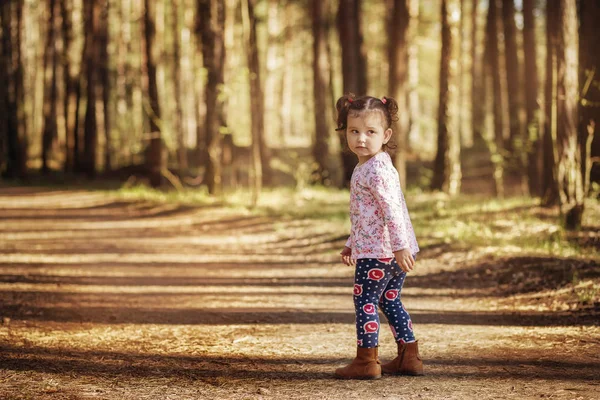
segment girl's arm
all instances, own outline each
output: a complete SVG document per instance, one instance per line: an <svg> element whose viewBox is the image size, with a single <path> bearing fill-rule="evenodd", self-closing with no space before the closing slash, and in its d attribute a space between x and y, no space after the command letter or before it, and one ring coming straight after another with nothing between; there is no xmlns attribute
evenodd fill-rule
<svg viewBox="0 0 600 400"><path fill-rule="evenodd" d="M378 204L379 208L389 232L392 250L396 252L404 249L409 248L408 236L406 228L405 219L402 204L403 199L397 191L394 183L398 178L394 173L386 168L378 168L369 177L368 182L370 191Z"/></svg>

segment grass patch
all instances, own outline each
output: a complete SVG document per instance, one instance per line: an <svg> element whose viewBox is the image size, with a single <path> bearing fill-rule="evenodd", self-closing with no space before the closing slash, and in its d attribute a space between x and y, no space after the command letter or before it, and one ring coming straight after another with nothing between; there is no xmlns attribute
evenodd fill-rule
<svg viewBox="0 0 600 400"><path fill-rule="evenodd" d="M122 188L111 193L122 199L164 202L196 206L219 206L242 210L258 215L264 215L285 218L319 219L335 221L342 221L348 218L348 205L349 191L320 187L309 187L298 190L291 188L266 189L262 191L257 207L251 207L251 192L247 190L235 190L227 191L218 196L210 196L205 189L187 189L180 191L163 191L141 186Z"/></svg>
<svg viewBox="0 0 600 400"><path fill-rule="evenodd" d="M557 208L549 209L541 207L538 199L523 197L499 199L468 195L450 197L440 193L428 193L417 190L407 191L406 197L419 242L424 246L446 244L455 249L467 249L487 247L497 248L499 256L514 254L541 254L559 257L580 257L600 259L600 250L589 237L595 238L600 227L592 225L600 221L600 203L595 199L588 199L584 216L584 231L576 233L567 232L562 228ZM261 194L257 207L250 208L251 194L248 190L228 191L217 197L209 196L205 189L188 189L181 191L161 191L139 186L109 192L123 199L176 203L184 205L227 207L241 212L286 219L292 218L320 220L338 223L341 231L349 231L348 205L349 191L322 187L265 189Z"/></svg>

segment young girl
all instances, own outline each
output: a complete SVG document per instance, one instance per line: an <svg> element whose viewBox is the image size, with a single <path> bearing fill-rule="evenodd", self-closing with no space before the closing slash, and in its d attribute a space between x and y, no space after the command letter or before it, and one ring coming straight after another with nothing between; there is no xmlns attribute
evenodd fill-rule
<svg viewBox="0 0 600 400"><path fill-rule="evenodd" d="M392 134L391 124L397 117L398 106L394 99L384 97L380 99L368 96L356 98L351 94L337 100L338 130L345 130L348 147L358 157L359 163L355 168L351 180L350 203L351 234L341 254L344 265L355 265L354 299L356 318L357 342L357 356L348 366L335 370L336 377L348 379L376 379L381 377L381 373L415 375L423 375L423 365L419 355L410 317L400 300L401 291L406 274L413 270L416 254L419 250L400 184L398 174L386 150ZM378 344L379 324L378 307L386 316L398 346L398 356L389 363L382 365L378 359Z"/></svg>

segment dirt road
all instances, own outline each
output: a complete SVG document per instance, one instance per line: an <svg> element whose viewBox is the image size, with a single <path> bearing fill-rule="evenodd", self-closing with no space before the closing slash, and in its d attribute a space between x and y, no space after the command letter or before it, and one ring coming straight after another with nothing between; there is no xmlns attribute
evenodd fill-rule
<svg viewBox="0 0 600 400"><path fill-rule="evenodd" d="M490 249L461 249L427 245L420 254L416 272L407 278L403 298L414 324L427 371L424 377L385 377L374 382L333 380L332 371L350 360L355 351L352 298L352 270L339 263L336 254L344 244L345 236L336 222L267 217L216 207L195 207L122 201L98 192L48 190L32 188L3 188L0 192L0 399L411 399L600 399L600 329L597 315L570 311L540 311L543 294L528 297L505 292L501 283L507 268L533 269L544 259L518 256L499 261ZM381 331L380 358L391 359L395 350L390 331Z"/></svg>

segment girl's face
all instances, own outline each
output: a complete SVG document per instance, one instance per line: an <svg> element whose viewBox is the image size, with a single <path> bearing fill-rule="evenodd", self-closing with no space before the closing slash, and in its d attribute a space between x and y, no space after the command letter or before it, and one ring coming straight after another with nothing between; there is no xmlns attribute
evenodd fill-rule
<svg viewBox="0 0 600 400"><path fill-rule="evenodd" d="M384 118L379 111L365 111L358 113L348 113L346 135L348 144L351 151L358 156L359 164L362 164L377 154L382 151L383 144L387 143L391 137L392 133L391 129L386 129L384 123Z"/></svg>

